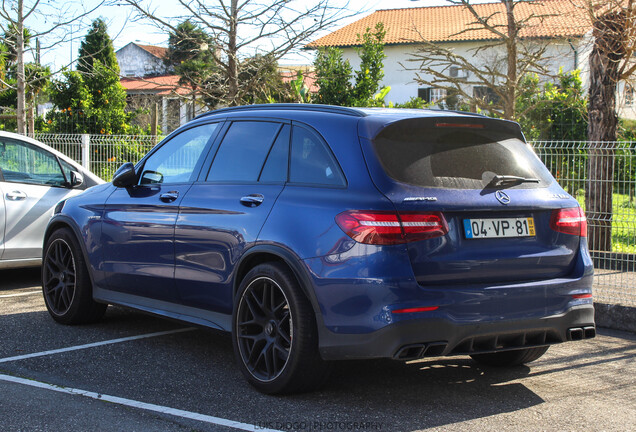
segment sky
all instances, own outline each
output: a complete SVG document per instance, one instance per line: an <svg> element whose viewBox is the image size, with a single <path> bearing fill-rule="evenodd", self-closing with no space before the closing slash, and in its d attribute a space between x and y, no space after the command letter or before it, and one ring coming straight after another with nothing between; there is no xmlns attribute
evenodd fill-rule
<svg viewBox="0 0 636 432"><path fill-rule="evenodd" d="M138 21L134 19L134 15L129 7L117 4L109 6L102 6L89 16L89 21L99 17L103 18L106 22L116 50L132 42L151 45L167 46L167 34L151 24ZM445 0L349 0L351 10L364 12L347 20L342 20L338 27L341 27L379 9L389 9L446 5L450 4ZM68 65L71 61L76 59L81 39L89 30L85 28L81 30L75 30L74 40L69 42L56 44L53 48L42 49L41 56L42 63L50 65L54 71ZM179 12L175 8L176 1L155 0L151 2L158 13L164 16L173 16ZM289 55L281 60L280 64L305 63L311 63L311 53ZM47 28L42 17L33 16L26 24L33 28ZM100 2L96 0L85 0L83 4L87 9ZM474 3L484 3L490 0L475 0ZM45 0L46 4L56 0ZM303 0L310 4L312 0ZM336 30L335 26L330 31ZM209 0L212 4L215 0Z"/></svg>

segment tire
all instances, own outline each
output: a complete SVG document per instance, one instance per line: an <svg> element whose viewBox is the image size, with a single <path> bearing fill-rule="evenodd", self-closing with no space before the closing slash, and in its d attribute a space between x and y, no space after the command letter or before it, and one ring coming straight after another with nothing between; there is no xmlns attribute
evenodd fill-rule
<svg viewBox="0 0 636 432"><path fill-rule="evenodd" d="M236 360L239 368L249 383L259 391L269 394L288 394L314 390L325 382L331 369L331 364L321 359L318 350L318 336L314 312L292 272L283 264L272 262L258 265L248 272L242 281L235 299L233 318L232 338Z"/></svg>
<svg viewBox="0 0 636 432"><path fill-rule="evenodd" d="M54 320L63 324L82 324L98 321L104 314L108 305L95 302L92 297L92 284L81 248L73 232L68 227L55 230L47 241L44 250L41 273L43 294L47 310Z"/></svg>
<svg viewBox="0 0 636 432"><path fill-rule="evenodd" d="M525 364L536 360L545 354L550 346L544 346L540 347L530 348L482 354L475 354L470 356L479 363L491 366L506 367Z"/></svg>

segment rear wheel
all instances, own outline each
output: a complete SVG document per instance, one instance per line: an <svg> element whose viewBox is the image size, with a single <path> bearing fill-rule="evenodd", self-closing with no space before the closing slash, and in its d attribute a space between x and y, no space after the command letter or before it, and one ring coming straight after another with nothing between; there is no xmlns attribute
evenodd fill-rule
<svg viewBox="0 0 636 432"><path fill-rule="evenodd" d="M470 356L477 362L488 365L502 367L519 365L531 362L538 359L547 352L549 346L545 346L541 347L529 348L524 349L481 354L475 354Z"/></svg>
<svg viewBox="0 0 636 432"><path fill-rule="evenodd" d="M108 305L95 302L92 297L92 285L82 252L73 232L67 228L62 228L55 231L47 241L45 246L42 267L42 284L45 303L50 315L58 322L65 324L79 324L97 321L102 317Z"/></svg>
<svg viewBox="0 0 636 432"><path fill-rule="evenodd" d="M318 350L318 338L314 313L310 303L304 295L294 276L286 266L278 263L267 263L256 266L243 279L236 297L233 320L233 343L238 365L248 382L262 392L272 394L294 393L316 389L325 381L330 370L330 365L321 359Z"/></svg>

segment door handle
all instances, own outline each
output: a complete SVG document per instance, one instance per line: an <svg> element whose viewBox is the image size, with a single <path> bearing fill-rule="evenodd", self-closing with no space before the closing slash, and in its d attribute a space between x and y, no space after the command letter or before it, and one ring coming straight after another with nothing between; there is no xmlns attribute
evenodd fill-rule
<svg viewBox="0 0 636 432"><path fill-rule="evenodd" d="M27 196L24 192L15 190L15 191L8 192L6 195L6 198L11 201L17 201L24 200L28 197Z"/></svg>
<svg viewBox="0 0 636 432"><path fill-rule="evenodd" d="M177 191L170 191L160 195L160 200L164 202L169 203L174 201L178 198L179 192Z"/></svg>
<svg viewBox="0 0 636 432"><path fill-rule="evenodd" d="M242 204L247 207L256 207L263 203L264 197L264 196L260 194L252 194L242 197L240 200L241 204Z"/></svg>

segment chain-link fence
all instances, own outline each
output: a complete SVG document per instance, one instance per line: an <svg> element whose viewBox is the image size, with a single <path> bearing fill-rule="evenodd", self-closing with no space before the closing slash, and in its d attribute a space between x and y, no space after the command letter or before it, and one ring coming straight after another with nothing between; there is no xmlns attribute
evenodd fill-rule
<svg viewBox="0 0 636 432"><path fill-rule="evenodd" d="M36 134L34 135L28 135L46 144L81 164L82 162L82 135L78 134Z"/></svg>
<svg viewBox="0 0 636 432"><path fill-rule="evenodd" d="M636 142L622 142L600 143L581 141L536 141L531 143L535 151L566 191L575 197L586 211L588 219L588 240L595 265L595 298L598 302L636 307L636 214ZM37 134L35 138L62 152L85 166L108 182L117 168L124 162L136 162L161 140L161 136L130 136Z"/></svg>
<svg viewBox="0 0 636 432"><path fill-rule="evenodd" d="M35 134L35 138L70 157L106 181L110 181L116 169L125 162L137 162L164 137L160 136L140 135L121 135L117 136L109 135L63 134Z"/></svg>
<svg viewBox="0 0 636 432"><path fill-rule="evenodd" d="M588 241L595 266L595 300L602 303L636 306L636 221L636 142L592 142L570 141L537 141L532 143L535 151L565 190L575 197L585 210L588 221Z"/></svg>

